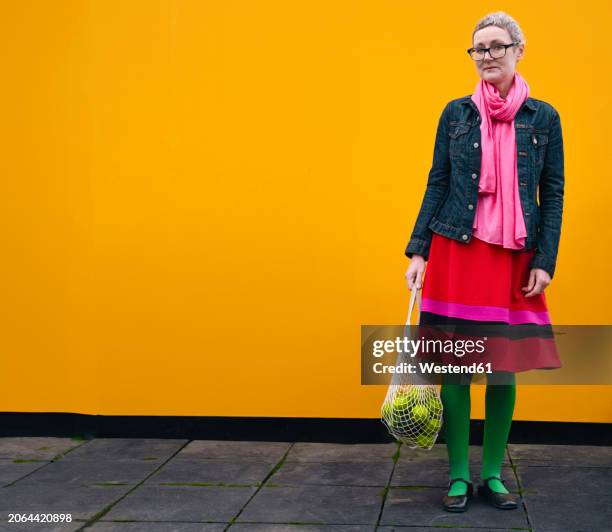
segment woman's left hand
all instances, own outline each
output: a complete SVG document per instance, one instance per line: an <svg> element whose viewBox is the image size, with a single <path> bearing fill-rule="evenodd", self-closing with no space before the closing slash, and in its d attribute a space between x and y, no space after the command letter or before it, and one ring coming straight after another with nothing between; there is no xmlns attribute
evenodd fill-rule
<svg viewBox="0 0 612 532"><path fill-rule="evenodd" d="M544 269L535 268L530 270L530 275L529 277L528 286L520 288L527 293L524 294L525 297L530 297L542 293L546 287L550 284L551 280L550 275Z"/></svg>

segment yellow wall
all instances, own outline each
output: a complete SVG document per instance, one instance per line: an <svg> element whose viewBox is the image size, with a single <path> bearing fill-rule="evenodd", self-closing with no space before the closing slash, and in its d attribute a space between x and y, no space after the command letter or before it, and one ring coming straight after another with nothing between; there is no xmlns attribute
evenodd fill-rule
<svg viewBox="0 0 612 532"><path fill-rule="evenodd" d="M50 1L3 2L2 163L1 219L2 227L2 330L1 411L90 413L95 414L351 417L377 418L385 387L360 386L360 324L403 323L409 296L403 276L409 261L403 253L419 207L431 161L437 120L446 101L472 92L479 77L466 52L475 21L500 3L308 1ZM527 37L526 58L519 66L535 97L551 102L561 113L566 153L566 207L557 273L546 292L554 324L611 324L609 170L610 8L608 2L519 2L500 6L518 19ZM522 387L514 419L612 422L611 387ZM483 417L482 385L473 389L473 416Z"/></svg>

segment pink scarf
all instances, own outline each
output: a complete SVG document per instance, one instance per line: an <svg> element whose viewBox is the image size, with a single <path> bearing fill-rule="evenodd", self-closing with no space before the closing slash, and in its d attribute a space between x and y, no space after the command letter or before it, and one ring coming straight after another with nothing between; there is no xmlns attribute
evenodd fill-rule
<svg viewBox="0 0 612 532"><path fill-rule="evenodd" d="M481 138L482 154L481 171L473 234L479 239L511 249L520 249L524 247L527 234L519 195L514 118L519 109L529 95L529 85L519 73L515 72L513 83L505 99L501 98L495 86L481 79L477 84L475 93L471 97L481 114Z"/></svg>

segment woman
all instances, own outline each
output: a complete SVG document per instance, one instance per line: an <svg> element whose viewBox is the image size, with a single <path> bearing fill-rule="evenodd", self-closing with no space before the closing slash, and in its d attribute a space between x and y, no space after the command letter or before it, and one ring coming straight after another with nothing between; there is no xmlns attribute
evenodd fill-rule
<svg viewBox="0 0 612 532"><path fill-rule="evenodd" d="M433 162L421 208L405 253L411 260L406 275L409 288L422 288L421 324L498 324L535 329L551 327L544 292L554 275L561 228L564 187L563 143L559 114L549 103L529 97L530 87L515 69L524 54L525 40L517 22L503 11L486 15L476 26L468 52L480 77L473 95L453 100L446 105L438 125ZM561 367L555 349L512 350L487 377L483 455L478 493L498 509L517 508L517 499L504 486L501 469L513 415L516 394L515 371ZM469 469L470 377L458 379L444 378L441 390L451 480L443 502L447 511L465 511L473 492Z"/></svg>

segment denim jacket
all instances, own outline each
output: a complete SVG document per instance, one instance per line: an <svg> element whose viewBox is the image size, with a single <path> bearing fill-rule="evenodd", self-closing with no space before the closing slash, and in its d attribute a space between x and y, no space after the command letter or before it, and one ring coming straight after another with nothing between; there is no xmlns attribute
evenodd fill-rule
<svg viewBox="0 0 612 532"><path fill-rule="evenodd" d="M466 244L470 242L476 209L481 162L481 148L480 113L469 95L449 101L443 111L437 129L432 165L420 210L405 253L411 259L413 254L422 255L427 261L433 231ZM560 237L564 194L564 158L562 132L559 114L551 105L541 100L528 97L515 116L516 143L519 193L527 234L524 248L536 250L529 268L540 268L548 272L551 278L554 274Z"/></svg>

